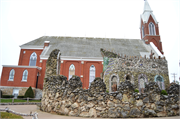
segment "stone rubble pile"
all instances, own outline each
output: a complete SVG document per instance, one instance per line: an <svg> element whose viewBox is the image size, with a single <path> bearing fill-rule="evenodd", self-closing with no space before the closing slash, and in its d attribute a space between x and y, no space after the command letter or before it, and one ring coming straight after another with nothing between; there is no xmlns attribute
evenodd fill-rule
<svg viewBox="0 0 180 119"><path fill-rule="evenodd" d="M92 83L91 81L91 84L89 90L91 93L95 93L106 92L106 86L101 78L97 77L97 79L96 77Z"/></svg>
<svg viewBox="0 0 180 119"><path fill-rule="evenodd" d="M43 91L43 95L41 103L41 110L46 112L55 113L63 115L75 116L86 117L90 117L113 118L129 118L129 117L133 118L148 117L159 117L174 116L179 114L179 100L176 100L176 97L171 96L172 94L165 95L161 95L160 90L156 82L151 82L147 84L145 89L145 93L141 94L134 91L134 87L130 81L121 82L119 86L117 91L112 93L107 93L105 84L101 78L96 78L91 84L89 88L84 90L82 87L82 83L79 76L72 76L68 82L65 76L54 75L46 78ZM175 94L179 97L178 93L178 89L176 85L169 87L169 91L174 89Z"/></svg>

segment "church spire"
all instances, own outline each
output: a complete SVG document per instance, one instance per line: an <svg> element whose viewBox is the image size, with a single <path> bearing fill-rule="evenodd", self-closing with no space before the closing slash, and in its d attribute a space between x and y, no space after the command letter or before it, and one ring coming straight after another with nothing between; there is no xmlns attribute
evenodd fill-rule
<svg viewBox="0 0 180 119"><path fill-rule="evenodd" d="M156 47L157 47L159 51L163 54L162 45L162 43L160 39L159 30L158 23L149 4L147 0L144 0L144 8L143 12L140 17L140 24L141 38L146 44L150 44L151 41Z"/></svg>
<svg viewBox="0 0 180 119"><path fill-rule="evenodd" d="M149 4L147 0L145 0L144 3L144 9L143 13L146 12L153 12L151 9Z"/></svg>
<svg viewBox="0 0 180 119"><path fill-rule="evenodd" d="M157 25L158 23L156 19L150 6L147 0L144 0L144 8L143 12L141 16L141 18L143 21L143 23L147 23L149 19L150 15L151 15Z"/></svg>

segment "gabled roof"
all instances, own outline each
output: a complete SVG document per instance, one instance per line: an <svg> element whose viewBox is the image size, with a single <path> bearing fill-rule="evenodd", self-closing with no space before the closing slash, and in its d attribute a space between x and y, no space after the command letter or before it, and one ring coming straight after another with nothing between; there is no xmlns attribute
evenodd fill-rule
<svg viewBox="0 0 180 119"><path fill-rule="evenodd" d="M144 7L143 14L141 14L140 19L140 28L141 26L141 18L143 22L143 23L147 23L149 19L150 15L151 15L157 25L158 23L154 15L152 10L151 9L149 4L147 0L145 0L144 5Z"/></svg>
<svg viewBox="0 0 180 119"><path fill-rule="evenodd" d="M46 57L47 59L52 50L56 49L60 49L61 55L61 56L66 57L77 57L96 58L102 58L101 51L100 53L100 48L102 48L108 50L113 51L118 54L125 54L129 56L143 56L140 54L145 53L150 53L151 50L155 51L149 46L151 45L146 45L143 40L137 39L125 39L105 38L97 38L77 37L67 37L49 36L44 36L37 39L20 46L21 47L25 48L26 47L28 48L32 46L33 47L34 45L37 46L43 47L45 41L50 41L50 45L49 46L44 48L43 52L41 53L41 57Z"/></svg>

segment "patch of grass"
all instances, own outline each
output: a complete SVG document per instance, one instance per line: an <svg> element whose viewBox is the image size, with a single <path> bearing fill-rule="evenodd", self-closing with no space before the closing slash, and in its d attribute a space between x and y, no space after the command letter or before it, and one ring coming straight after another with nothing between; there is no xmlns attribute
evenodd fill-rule
<svg viewBox="0 0 180 119"><path fill-rule="evenodd" d="M41 102L41 100L29 100L29 102Z"/></svg>
<svg viewBox="0 0 180 119"><path fill-rule="evenodd" d="M3 103L7 103L12 102L12 99L0 99L0 102Z"/></svg>
<svg viewBox="0 0 180 119"><path fill-rule="evenodd" d="M5 119L9 119L7 118L11 119L9 118L20 119L25 119L21 116L10 113L4 112L0 112L0 118Z"/></svg>
<svg viewBox="0 0 180 119"><path fill-rule="evenodd" d="M136 89L133 91L139 93L139 90Z"/></svg>
<svg viewBox="0 0 180 119"><path fill-rule="evenodd" d="M0 102L3 103L12 103L12 99L0 99ZM27 102L27 100L14 99L14 103L19 102ZM29 100L29 102L41 102L41 100Z"/></svg>
<svg viewBox="0 0 180 119"><path fill-rule="evenodd" d="M161 90L161 94L166 95L168 95L166 91L165 90Z"/></svg>

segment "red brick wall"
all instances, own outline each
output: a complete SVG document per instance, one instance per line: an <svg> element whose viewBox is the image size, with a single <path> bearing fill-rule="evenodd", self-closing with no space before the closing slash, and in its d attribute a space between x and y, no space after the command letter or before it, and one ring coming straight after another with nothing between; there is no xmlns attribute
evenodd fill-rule
<svg viewBox="0 0 180 119"><path fill-rule="evenodd" d="M83 84L83 88L86 88L86 90L89 86L89 70L91 65L94 65L96 69L95 77L100 77L101 72L102 74L103 68L102 61L84 61L84 64L81 63L81 61L69 60L64 60L62 64L61 62L61 65L60 74L66 76L68 80L69 76L69 68L72 63L75 67L75 75L79 76L80 77ZM83 77L80 76L83 75Z"/></svg>
<svg viewBox="0 0 180 119"><path fill-rule="evenodd" d="M31 86L32 87L36 87L36 84L37 74L39 70L37 68L25 68L9 67L3 67L1 78L1 86L12 86L23 87L27 87ZM28 71L28 75L27 82L22 82L22 79L23 73L25 69L29 70ZM9 79L9 74L12 69L16 70L15 71L14 80L12 81L8 81Z"/></svg>
<svg viewBox="0 0 180 119"><path fill-rule="evenodd" d="M145 40L149 40L144 42L147 44L150 44L148 43L153 42L155 46L159 49L159 50L163 55L162 48L162 43L160 42L159 29L158 24L156 24L154 20L150 14L150 16L148 22L144 24L141 18L141 28L140 29L141 39ZM156 35L151 36L150 34L149 36L149 23L152 22L155 26ZM145 36L143 39L142 34L142 24L144 27L144 32Z"/></svg>
<svg viewBox="0 0 180 119"><path fill-rule="evenodd" d="M38 55L37 56L36 66L40 66L40 55L43 50L28 49L21 49L20 54L19 61L18 65L22 65L29 66L29 62L31 54L34 52ZM25 54L24 52L25 50Z"/></svg>
<svg viewBox="0 0 180 119"><path fill-rule="evenodd" d="M43 89L43 84L45 76L46 68L46 61L48 60L42 60L42 64L41 62L40 64L42 68L40 74L39 72L38 84L38 88Z"/></svg>
<svg viewBox="0 0 180 119"><path fill-rule="evenodd" d="M37 73L39 72L38 83L37 88L43 89L43 84L45 75L46 67L46 61L48 60L42 60L42 62L39 62L39 66L43 68L39 71L39 70L35 68L17 68L3 67L1 79L1 86L9 86L26 87L30 87L28 86L36 87ZM66 76L68 80L69 76L69 68L71 64L74 64L75 68L75 75L79 76L80 77L83 84L83 88L86 88L86 90L89 86L89 70L91 65L94 65L96 70L95 75L95 77L99 77L103 70L103 66L102 61L84 61L84 64L81 63L81 61L71 60L64 60L61 64L60 74ZM28 70L28 77L27 82L23 82L21 81L22 79L23 71L26 69ZM9 72L12 70L10 69L14 69L15 70L14 81L8 81L9 77ZM80 76L82 75L83 77Z"/></svg>

